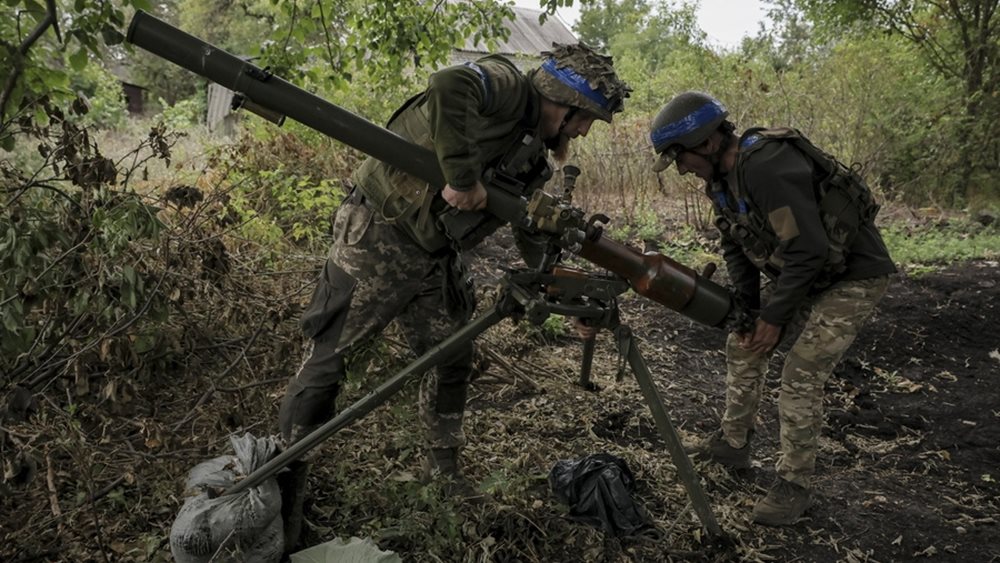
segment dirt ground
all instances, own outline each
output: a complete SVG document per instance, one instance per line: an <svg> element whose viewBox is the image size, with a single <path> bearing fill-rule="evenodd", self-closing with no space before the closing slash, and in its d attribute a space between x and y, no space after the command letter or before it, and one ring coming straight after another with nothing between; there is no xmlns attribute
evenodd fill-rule
<svg viewBox="0 0 1000 563"><path fill-rule="evenodd" d="M315 452L307 513L311 543L352 535L373 537L383 549L394 549L407 561L878 561L1000 561L1000 324L1000 263L980 261L950 265L939 272L916 277L897 275L888 294L829 383L816 482L818 502L797 525L778 529L753 525L748 518L754 502L771 483L777 448L776 377L772 376L759 418L753 470L739 476L705 463L696 466L718 522L732 543L718 548L703 533L633 378L616 381L619 357L609 334L599 336L592 375L599 392L575 386L581 347L568 330L539 330L503 321L480 339L490 349L491 367L473 386L467 419L466 473L493 496L484 506L455 505L418 481L422 456L413 405L415 385ZM183 500L182 477L194 464L227 452L227 433L249 431L261 436L273 431L277 403L298 344L274 348L286 370L218 382L215 396L203 392L210 369L188 379L166 378L135 389L128 404L100 402L68 409L55 397L41 397L38 414L29 422L6 422L5 481L0 496L0 561L169 561L168 530ZM722 404L724 336L634 295L621 301L622 320L633 328L674 423L685 442L692 442L716 429ZM616 538L566 518L567 508L554 498L546 478L555 462L603 451L623 458L637 478L633 497L648 513L655 527L638 537ZM37 462L36 475L25 484L17 483L17 454L28 450ZM481 282L497 276L499 255L481 256L476 267ZM373 386L360 377L349 385L344 400L357 399ZM383 355L405 357L391 334ZM370 369L376 381L386 373L375 361Z"/></svg>
<svg viewBox="0 0 1000 563"><path fill-rule="evenodd" d="M1000 561L1000 484L1000 403L995 387L1000 381L1000 322L997 318L999 269L996 261L956 264L940 272L912 279L899 275L879 308L827 385L826 412L816 485L820 500L804 520L785 530L751 526L752 544L770 547L762 552L781 561L904 561L922 559L945 561ZM699 373L712 376L686 379L681 385L718 399L722 388L718 337L694 330L677 332L684 352L671 359L674 374ZM775 405L777 380L770 378L771 400L761 409L755 456L762 464L748 481L707 481L713 496L728 494L754 496L772 480L778 430ZM686 429L709 433L718 421L718 400L704 405L675 405L674 416ZM704 355L718 356L719 361L704 365ZM778 372L780 357L772 362L772 372Z"/></svg>
<svg viewBox="0 0 1000 563"><path fill-rule="evenodd" d="M786 342L772 360L766 400L759 413L752 471L734 476L717 467L699 466L710 498L726 532L737 538L736 552L685 552L678 559L725 559L795 561L1000 561L1000 395L1000 319L996 316L1000 293L1000 265L993 260L953 264L935 273L914 277L898 274L882 303L827 384L826 413L816 478L817 502L800 523L780 530L750 524L747 517L753 503L773 481L778 444L777 400L779 367L791 342ZM622 304L623 319L641 338L643 352L656 377L676 427L692 441L717 429L724 390L724 335L672 314L661 314L644 299L629 299ZM595 435L628 449L663 448L639 398L626 410L609 412L591 428ZM654 553L641 550L629 555L637 561L660 560Z"/></svg>

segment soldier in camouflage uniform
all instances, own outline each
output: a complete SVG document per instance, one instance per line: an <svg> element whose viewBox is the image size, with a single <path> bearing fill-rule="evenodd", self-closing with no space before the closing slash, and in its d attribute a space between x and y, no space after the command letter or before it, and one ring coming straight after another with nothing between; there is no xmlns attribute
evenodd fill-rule
<svg viewBox="0 0 1000 563"><path fill-rule="evenodd" d="M727 365L726 408L720 431L695 450L696 456L737 468L750 467L750 443L769 359L780 340L798 335L784 361L778 400L781 453L776 466L778 479L767 495L754 505L753 521L768 525L788 525L796 521L810 505L818 439L821 430L824 383L886 291L890 275L896 270L873 220L878 209L866 185L856 173L810 143L797 131L789 129L751 129L738 136L725 108L717 100L702 92L685 92L673 97L654 120L650 137L659 157L653 169L659 172L676 162L680 174L692 173L706 181L706 194L712 200L729 276L745 306L757 313L755 324L745 332L730 334L726 345ZM771 280L769 298L761 309L761 272Z"/></svg>
<svg viewBox="0 0 1000 563"><path fill-rule="evenodd" d="M389 120L388 129L417 144L435 151L447 184L440 190L371 157L353 175L354 188L334 216L334 242L317 287L301 322L310 345L300 370L290 382L279 412L279 426L286 442L292 443L330 419L353 352L397 319L413 351L420 355L468 323L474 308L474 294L459 252L475 245L503 223L485 210L490 188L483 175L499 172L524 184L526 192L538 188L552 175L547 154L564 158L570 139L586 135L596 119L610 122L614 113L621 111L629 89L614 73L611 60L582 45L557 45L544 54L541 66L525 75L508 60L497 54L432 74L428 88L405 103ZM459 469L458 454L465 441L462 422L473 358L472 342L423 377L418 404L428 447L426 474L442 474L461 486L451 488L455 493L472 494ZM529 265L540 259L540 248L527 232L515 228L517 244Z"/></svg>

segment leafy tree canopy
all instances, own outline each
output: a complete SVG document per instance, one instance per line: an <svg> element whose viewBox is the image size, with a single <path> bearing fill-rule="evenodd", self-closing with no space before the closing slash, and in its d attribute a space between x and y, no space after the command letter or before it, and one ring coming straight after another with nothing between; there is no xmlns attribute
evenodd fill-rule
<svg viewBox="0 0 1000 563"><path fill-rule="evenodd" d="M841 29L849 25L873 26L903 37L917 47L931 67L942 77L960 85L957 92L962 112L951 122L944 120L941 127L950 127L956 154L954 165L959 171L951 199L952 205L965 201L967 190L994 189L996 175L1000 170L996 157L1000 150L1000 143L992 129L1000 116L1000 0L819 0L795 0L795 4L819 26Z"/></svg>
<svg viewBox="0 0 1000 563"><path fill-rule="evenodd" d="M356 76L378 81L388 91L416 77L415 68L433 68L445 62L450 51L469 37L490 46L508 33L503 21L513 17L512 2L493 0L418 2L369 2L365 0L167 0L154 4L146 0L128 0L116 3L93 0L7 0L0 21L0 63L7 71L0 93L0 142L7 150L14 145L16 123L47 122L37 103L44 99L63 105L75 97L69 76L82 70L93 58L123 60L122 43L131 14L137 9L146 10L198 36L238 54L258 58L261 65L310 87L346 89ZM192 93L192 81L167 63L147 59L141 74L161 87L169 104ZM557 7L573 3L568 0L540 0L543 16L554 13Z"/></svg>

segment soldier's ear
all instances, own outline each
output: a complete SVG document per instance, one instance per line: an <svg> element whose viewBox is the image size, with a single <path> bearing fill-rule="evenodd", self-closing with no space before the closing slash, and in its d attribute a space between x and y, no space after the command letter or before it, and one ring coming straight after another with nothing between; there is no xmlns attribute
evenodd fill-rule
<svg viewBox="0 0 1000 563"><path fill-rule="evenodd" d="M719 131L715 131L697 148L697 152L704 154L714 154L720 150L724 136Z"/></svg>

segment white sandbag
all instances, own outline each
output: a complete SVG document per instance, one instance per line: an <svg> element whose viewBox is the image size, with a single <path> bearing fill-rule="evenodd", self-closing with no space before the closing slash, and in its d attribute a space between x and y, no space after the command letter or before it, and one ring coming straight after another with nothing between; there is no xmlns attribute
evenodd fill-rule
<svg viewBox="0 0 1000 563"><path fill-rule="evenodd" d="M339 538L290 554L291 563L402 563L400 556L391 551L382 551L371 539L365 538L352 537L348 540Z"/></svg>
<svg viewBox="0 0 1000 563"><path fill-rule="evenodd" d="M276 455L278 448L274 438L256 438L248 433L241 437L232 436L231 441L235 454L218 457L198 465L190 471L186 482L187 498L171 528L170 541L171 552L178 563L206 563L210 561L236 561L250 563L278 563L284 550L283 524L281 517L281 496L276 480L272 477L261 484L234 495L217 496L223 491L254 471Z"/></svg>

